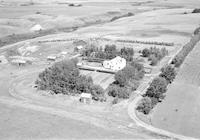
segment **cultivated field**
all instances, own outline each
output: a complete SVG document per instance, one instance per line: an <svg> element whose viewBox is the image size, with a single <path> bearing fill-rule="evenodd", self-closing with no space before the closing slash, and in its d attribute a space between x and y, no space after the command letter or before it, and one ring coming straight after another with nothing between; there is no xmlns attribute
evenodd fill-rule
<svg viewBox="0 0 200 140"><path fill-rule="evenodd" d="M200 98L200 87L199 89L200 83L200 71L199 73L200 65L199 61L200 59L199 55L200 51L200 44L199 42L196 46L188 56L180 69L176 79L173 84L169 86L168 92L165 94L167 95L165 100L155 108L153 113L152 120L152 124L157 127L165 129L173 132L178 133L189 136L200 138L200 132L199 134L200 124L199 120L200 116L199 111L200 106L199 102Z"/></svg>

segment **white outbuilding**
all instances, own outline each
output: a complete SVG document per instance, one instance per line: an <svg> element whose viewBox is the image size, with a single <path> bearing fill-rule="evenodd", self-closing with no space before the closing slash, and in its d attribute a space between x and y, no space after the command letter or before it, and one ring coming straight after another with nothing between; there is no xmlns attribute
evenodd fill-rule
<svg viewBox="0 0 200 140"><path fill-rule="evenodd" d="M44 28L39 24L37 24L33 26L30 30L30 31L34 32L43 30Z"/></svg>
<svg viewBox="0 0 200 140"><path fill-rule="evenodd" d="M126 65L126 59L123 58L119 56L116 57L111 60L105 60L103 63L103 67L107 69L110 69L114 71L118 71L123 69Z"/></svg>
<svg viewBox="0 0 200 140"><path fill-rule="evenodd" d="M88 103L91 103L92 99L92 95L89 93L81 93L80 98L80 102L86 103L90 104Z"/></svg>

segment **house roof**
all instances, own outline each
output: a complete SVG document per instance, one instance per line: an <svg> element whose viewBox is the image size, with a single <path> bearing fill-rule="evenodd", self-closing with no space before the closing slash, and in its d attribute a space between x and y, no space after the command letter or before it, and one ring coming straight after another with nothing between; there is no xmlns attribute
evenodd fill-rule
<svg viewBox="0 0 200 140"><path fill-rule="evenodd" d="M85 98L92 98L92 95L89 93L81 93L80 97Z"/></svg>

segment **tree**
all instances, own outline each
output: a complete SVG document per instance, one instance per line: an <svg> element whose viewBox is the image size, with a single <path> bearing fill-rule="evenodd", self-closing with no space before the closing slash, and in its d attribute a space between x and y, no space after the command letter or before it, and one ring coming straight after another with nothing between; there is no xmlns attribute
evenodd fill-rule
<svg viewBox="0 0 200 140"><path fill-rule="evenodd" d="M121 57L125 58L127 61L132 61L133 59L134 52L133 48L127 48L125 47L121 49L120 52Z"/></svg>
<svg viewBox="0 0 200 140"><path fill-rule="evenodd" d="M149 114L150 110L151 112L152 106L151 98L147 97L144 97L139 104L137 108L137 110L145 114Z"/></svg>
<svg viewBox="0 0 200 140"><path fill-rule="evenodd" d="M44 71L39 74L38 78L35 83L37 86L39 90L46 90L50 91L55 94L69 94L67 95L79 94L83 92L88 92L92 94L93 98L94 99L104 101L105 99L104 92L102 88L98 86L93 84L93 81L91 77L87 77L83 75L80 75L79 69L77 67L77 60L73 59L75 60L68 60L55 63L54 65L50 67L45 69Z"/></svg>
<svg viewBox="0 0 200 140"><path fill-rule="evenodd" d="M102 87L98 85L94 85L92 86L90 91L93 96L93 99L97 101L101 100L100 101L102 102L106 100L104 93L104 91Z"/></svg>
<svg viewBox="0 0 200 140"><path fill-rule="evenodd" d="M142 56L145 57L149 57L150 53L150 50L146 48L142 50Z"/></svg>
<svg viewBox="0 0 200 140"><path fill-rule="evenodd" d="M129 64L132 66L136 69L137 69L138 73L139 80L140 79L142 79L143 78L145 73L144 68L144 66L142 64L135 60L136 61L133 61Z"/></svg>
<svg viewBox="0 0 200 140"><path fill-rule="evenodd" d="M161 77L158 77L154 79L147 90L145 95L143 96L147 96L151 98L152 98L154 97L158 99L158 101L160 101L165 98L164 94L167 90L167 83L166 79Z"/></svg>
<svg viewBox="0 0 200 140"><path fill-rule="evenodd" d="M144 74L144 72L141 67L135 67L131 65L127 65L125 68L119 71L115 74L115 79L116 83L120 85L120 86L124 86L127 85L130 80L141 80L139 79L143 78Z"/></svg>
<svg viewBox="0 0 200 140"><path fill-rule="evenodd" d="M112 85L108 88L108 95L114 97L126 99L129 98L130 94L130 91L125 88L126 87L121 87L114 84Z"/></svg>
<svg viewBox="0 0 200 140"><path fill-rule="evenodd" d="M154 66L157 65L158 61L158 58L154 55L150 55L149 58L150 62L151 61L150 65Z"/></svg>
<svg viewBox="0 0 200 140"><path fill-rule="evenodd" d="M125 86L128 82L129 78L127 76L124 71L121 70L117 72L114 77L115 79L116 84L119 84L121 86Z"/></svg>
<svg viewBox="0 0 200 140"><path fill-rule="evenodd" d="M104 51L106 55L106 59L112 59L116 57L117 55L117 50L115 45L106 45L104 49Z"/></svg>
<svg viewBox="0 0 200 140"><path fill-rule="evenodd" d="M169 65L165 67L164 67L161 69L162 73L161 72L160 77L162 77L166 79L168 83L172 83L172 82L175 78L176 77L176 73L175 68L170 65Z"/></svg>

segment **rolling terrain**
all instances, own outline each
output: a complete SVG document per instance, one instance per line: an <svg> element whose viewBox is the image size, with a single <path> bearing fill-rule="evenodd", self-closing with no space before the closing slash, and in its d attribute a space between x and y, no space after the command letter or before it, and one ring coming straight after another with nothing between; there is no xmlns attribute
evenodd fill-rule
<svg viewBox="0 0 200 140"><path fill-rule="evenodd" d="M200 4L200 0L154 0L150 1L146 0L111 0L103 2L99 0L70 0L67 2L82 3L82 7L69 7L65 0L34 0L35 5L21 6L25 3L29 3L29 0L8 0L0 2L0 37L3 38L13 34L23 34L30 33L30 28L37 23L47 29L52 28L55 32L47 33L41 36L37 36L33 38L17 39L13 42L7 42L12 45L1 46L0 51L1 55L4 55L6 50L12 48L21 48L33 45L38 46L36 51L29 54L31 57L35 57L38 61L32 65L25 67L18 67L7 64L0 64L0 86L1 90L0 95L0 112L1 116L0 123L0 139L83 139L167 139L167 137L158 135L138 126L128 115L127 110L128 100L113 106L109 104L101 104L85 105L78 103L76 97L51 96L41 95L32 87L38 73L45 68L49 66L45 62L48 55L60 53L62 50L69 53L65 56L70 59L73 50L69 42L43 43L39 43L39 41L61 39L102 37L110 39L122 39L146 41L173 42L176 45L167 47L170 52L164 63L184 45L191 37L193 31L200 23L199 14L193 14L190 12ZM199 62L199 43L186 60L180 70L176 80L169 88L167 95L166 100L155 109L153 114L152 121L153 125L157 127L181 134L196 137L200 137L198 131L200 128L198 111L200 107L198 100L199 87L200 83ZM95 83L100 85L105 88L113 81L113 76L109 74L101 74L93 72L83 72L84 75L92 76ZM141 49L147 47L153 47L154 45L135 44L132 46L137 52ZM113 20L111 19L116 16L120 16L129 12L135 13L134 15ZM57 30L59 28L77 27L81 26L76 30L69 31ZM161 67L156 67L152 74L159 72ZM25 46L28 41L29 45Z"/></svg>

